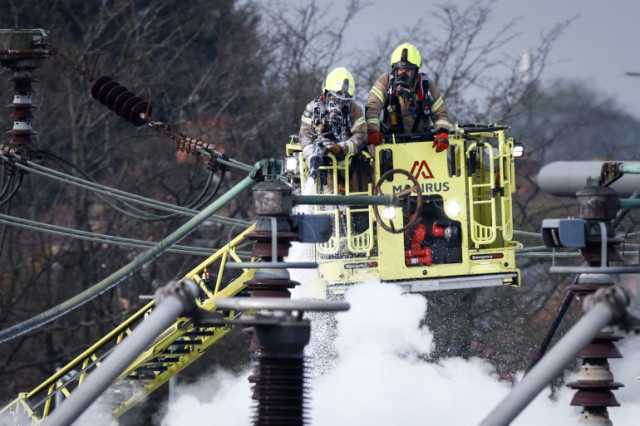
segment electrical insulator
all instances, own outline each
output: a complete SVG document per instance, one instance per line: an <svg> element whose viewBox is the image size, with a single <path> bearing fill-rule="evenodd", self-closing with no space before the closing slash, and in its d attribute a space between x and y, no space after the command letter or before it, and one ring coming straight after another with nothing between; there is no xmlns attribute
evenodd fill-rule
<svg viewBox="0 0 640 426"><path fill-rule="evenodd" d="M97 79L92 86L91 91L92 97L100 102L135 126L141 126L145 124L150 120L152 109L151 103L137 96L111 78L103 76Z"/></svg>

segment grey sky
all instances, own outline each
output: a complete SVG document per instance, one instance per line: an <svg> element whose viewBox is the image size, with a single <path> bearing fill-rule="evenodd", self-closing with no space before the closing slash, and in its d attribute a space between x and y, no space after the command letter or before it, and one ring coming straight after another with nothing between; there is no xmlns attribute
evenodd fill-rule
<svg viewBox="0 0 640 426"><path fill-rule="evenodd" d="M640 71L640 0L614 0L607 2L599 0L502 0L497 3L493 20L496 26L513 18L520 18L517 30L521 35L508 47L515 55L526 48L535 46L542 32L549 29L555 24L573 16L579 15L555 46L546 77L578 78L603 93L616 99L620 105L640 119L640 77L632 78L625 75L625 71ZM348 33L345 45L346 49L372 46L377 35L416 21L418 17L424 17L428 25L428 11L443 2L430 0L373 0L371 5L356 18ZM342 3L338 1L320 0L324 4L332 3L336 7ZM428 61L428 45L420 47ZM456 2L462 5L469 4L467 0ZM371 31L374 25L377 31Z"/></svg>

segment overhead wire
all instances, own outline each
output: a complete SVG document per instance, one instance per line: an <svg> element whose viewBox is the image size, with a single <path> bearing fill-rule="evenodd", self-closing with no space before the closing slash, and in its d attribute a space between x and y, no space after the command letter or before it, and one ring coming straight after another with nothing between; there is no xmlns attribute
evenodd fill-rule
<svg viewBox="0 0 640 426"><path fill-rule="evenodd" d="M20 173L17 178L14 178L13 188L8 191L2 199L0 199L0 206L4 205L10 201L15 195L20 188L22 184L23 180L23 176L24 177L22 173Z"/></svg>
<svg viewBox="0 0 640 426"><path fill-rule="evenodd" d="M575 298L575 293L570 290L566 292L562 302L542 342L540 347L531 360L528 367L525 372L525 375L529 373L545 355L552 340L569 308ZM578 282L578 276L574 277L573 286Z"/></svg>
<svg viewBox="0 0 640 426"><path fill-rule="evenodd" d="M158 215L140 209L135 206L120 200L129 209L134 210L134 212L124 209L119 206L115 205L109 200L100 197L110 206L123 214L130 216L143 221L154 221L165 220L178 216L177 212L164 215ZM78 166L48 151L36 151L34 155L57 163L62 166L75 171L83 178L92 182L97 183L94 179ZM210 190L214 175L214 171L210 169L205 184L197 197L193 200L180 207L195 209L201 209L207 202L202 200ZM217 195L225 176L225 169L221 168L220 178L217 185L214 190L206 199L211 200Z"/></svg>
<svg viewBox="0 0 640 426"><path fill-rule="evenodd" d="M216 185L211 193L207 197L207 198L201 201L198 208L205 205L209 204L215 197L218 193L221 188L224 181L225 174L224 170L223 172L222 170L221 175L216 184ZM213 173L209 176L213 177Z"/></svg>
<svg viewBox="0 0 640 426"><path fill-rule="evenodd" d="M8 232L7 231L7 227L6 225L1 227L0 234L0 259L2 259L2 254L4 250ZM0 213L2 213L4 209L8 215L10 213L11 205L10 203L7 203L1 206L0 207Z"/></svg>
<svg viewBox="0 0 640 426"><path fill-rule="evenodd" d="M20 164L19 167L32 173L53 179L65 184L69 184L87 190L109 197L124 201L136 203L161 210L176 212L176 210L163 207L157 205L152 201L147 202L138 200L133 194L129 194L119 190L104 185L78 178L74 176L65 174L45 167L41 170L28 166L33 166L33 164L26 165ZM134 208L138 212L126 211L121 207L105 199L99 195L100 198L104 200L113 208L121 213L137 219L144 220L163 219L168 216L154 215L152 216L141 210ZM185 215L189 216L191 214L185 211Z"/></svg>
<svg viewBox="0 0 640 426"><path fill-rule="evenodd" d="M0 200L2 200L7 192L11 182L11 177L12 177L4 167L0 176Z"/></svg>
<svg viewBox="0 0 640 426"><path fill-rule="evenodd" d="M6 167L13 167L12 165L8 166L3 167L2 177L3 176L0 192L0 206L4 205L10 201L15 195L21 186L23 181L23 173L15 170L10 170Z"/></svg>
<svg viewBox="0 0 640 426"><path fill-rule="evenodd" d="M0 331L0 344L9 341L40 328L83 306L106 292L116 287L126 279L144 266L161 256L168 248L187 236L198 226L204 222L214 213L221 208L236 194L250 187L255 181L256 175L252 173L239 182L225 195L208 206L171 233L148 249L134 257L130 262L97 283L64 301L28 319L8 327Z"/></svg>
<svg viewBox="0 0 640 426"><path fill-rule="evenodd" d="M157 215L146 211L135 206L135 205L119 199L112 200L107 196L96 191L96 196L112 208L117 211L127 216L143 221L147 221L162 220L173 217L174 213L167 215ZM96 183L98 183L88 175L88 174L74 164L56 156L49 157L50 153L42 151L36 153L40 159L46 159L55 161L64 168L68 168L74 170L87 180ZM123 207L117 204L118 202L127 207Z"/></svg>
<svg viewBox="0 0 640 426"><path fill-rule="evenodd" d="M40 222L0 213L0 224L18 227L34 231L41 232L93 242L112 245L134 248L150 248L158 242L116 236L81 230ZM210 256L217 248L211 248L179 245L175 245L166 251L175 253L199 256Z"/></svg>
<svg viewBox="0 0 640 426"><path fill-rule="evenodd" d="M51 179L105 195L111 197L123 200L153 208L170 212L189 217L195 216L198 212L197 210L179 206L145 197L137 194L131 193L71 175L39 164L32 161L15 161L15 166L20 169L28 172L47 177ZM246 226L251 223L245 220L216 215L208 219L212 222L221 223L227 225L235 225ZM0 153L0 159L7 161L10 159L6 156Z"/></svg>
<svg viewBox="0 0 640 426"><path fill-rule="evenodd" d="M150 221L165 220L176 216L177 212L166 215L154 215L122 201L127 207L137 211L137 213L131 213L111 204L108 200L104 200L114 208L124 214L134 217L141 220ZM54 154L47 151L39 151L35 154L57 162L64 167L71 168L80 174L82 178L91 182L96 183L89 175L76 165ZM207 181L203 189L195 201L184 206L175 206L181 208L190 208L195 210L203 207L206 203L201 201L210 187L213 177L213 170L209 174ZM209 199L213 199L219 190L224 178L224 169L221 169L221 175L216 188ZM248 222L241 224L243 225L249 224Z"/></svg>
<svg viewBox="0 0 640 426"><path fill-rule="evenodd" d="M184 206L192 208L198 208L199 205L205 198L210 189L213 182L214 176L215 173L210 169L207 175L206 181L202 189L195 199L188 202L184 203ZM219 180L220 182L222 179L222 175Z"/></svg>

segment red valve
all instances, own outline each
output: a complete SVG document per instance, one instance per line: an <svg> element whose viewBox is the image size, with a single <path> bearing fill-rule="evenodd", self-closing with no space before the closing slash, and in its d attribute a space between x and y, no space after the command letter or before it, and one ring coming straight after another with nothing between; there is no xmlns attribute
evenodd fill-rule
<svg viewBox="0 0 640 426"><path fill-rule="evenodd" d="M429 247L426 247L422 248L414 248L405 251L405 256L406 258L413 257L419 257L432 256L432 249Z"/></svg>
<svg viewBox="0 0 640 426"><path fill-rule="evenodd" d="M445 227L443 226L438 225L434 222L432 226L432 233L433 237L438 238L443 238L445 234Z"/></svg>
<svg viewBox="0 0 640 426"><path fill-rule="evenodd" d="M420 249L423 241L427 238L427 226L421 223L417 224L414 230L411 241L411 249Z"/></svg>
<svg viewBox="0 0 640 426"><path fill-rule="evenodd" d="M432 263L432 257L430 256L425 256L421 257L415 257L405 258L405 264L408 266L414 266L418 265L425 266L430 266Z"/></svg>

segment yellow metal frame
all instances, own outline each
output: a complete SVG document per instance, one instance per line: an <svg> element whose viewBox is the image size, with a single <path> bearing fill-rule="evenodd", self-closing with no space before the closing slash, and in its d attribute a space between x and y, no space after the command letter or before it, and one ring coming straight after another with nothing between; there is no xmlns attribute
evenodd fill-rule
<svg viewBox="0 0 640 426"><path fill-rule="evenodd" d="M370 206L357 208L347 207L346 210L347 248L351 253L358 254L362 254L369 256L374 246L374 228L373 213ZM351 154L346 157L344 162L345 166L345 195L372 195L372 184L368 183L366 191L352 191L349 179L350 173L351 161L354 155ZM368 229L358 234L352 235L351 231L353 223L353 215L367 212L368 220Z"/></svg>
<svg viewBox="0 0 640 426"><path fill-rule="evenodd" d="M347 249L353 257L351 261L364 262L372 264L377 263L371 253L376 248L375 229L375 223L371 207L361 208L352 208L346 207L344 211L346 235L342 235L340 209L323 210L319 208L314 209L314 214L327 214L333 216L333 231L332 236L326 243L316 244L316 249L319 256L319 276L330 282L337 280L344 283L362 282L377 276L371 273L375 268L364 268L344 269L344 265L349 262L337 258L341 249ZM297 156L300 184L302 188L309 177L307 163L302 154L302 147L293 137L285 147L285 152L288 157ZM349 171L353 154L349 154L340 164L330 152L329 155L331 165L320 168L333 177L332 181L336 183L337 168L345 169L345 176L349 176ZM365 232L355 235L350 232L353 222L353 213L368 212L368 228ZM345 184L345 195L372 195L372 185L369 184L366 192L351 191L351 185ZM321 193L339 194L336 184L331 188L321 188L316 182L316 192ZM362 151L364 156L370 157L366 151ZM334 171L327 169L335 165Z"/></svg>
<svg viewBox="0 0 640 426"><path fill-rule="evenodd" d="M515 162L512 156L514 142L513 138L506 138L504 132L499 134L500 164L500 185L503 189L501 209L502 217L502 236L505 241L511 241L514 235L513 214L512 208L513 204L512 195L515 191Z"/></svg>
<svg viewBox="0 0 640 426"><path fill-rule="evenodd" d="M388 281L443 279L450 277L482 275L504 275L512 278L505 279L505 284L518 285L520 274L515 262L515 250L518 244L513 238L512 194L515 190L515 172L512 154L513 139L507 137L504 130L461 133L450 136L450 145L455 147L456 176L448 176L447 152L435 153L431 141L402 143L393 138L391 143L375 146L374 181L380 178L380 157L382 150L391 150L393 155L393 167L411 171L416 160L426 161L435 178L418 178L427 196L437 193L432 189L448 187L447 191L439 192L445 205L450 202L456 202L461 208L457 217L450 218L460 222L462 229L462 259L460 263L436 264L426 267L406 266L404 262L404 235L389 233L376 226L371 207L368 208L370 224L368 231L371 238L366 243L351 233L351 216L347 216L346 236L341 234L341 227L336 223L330 244L318 245L320 275L328 282L329 286L363 282L372 278ZM287 155L299 155L301 184L306 181L307 172L299 145L291 142L287 147ZM389 194L396 188L410 184L407 179L397 175L392 182L382 183L382 192ZM467 169L469 153L479 151L476 174L470 175ZM401 209L397 207L393 226L397 228L403 227ZM325 171L335 176L337 168ZM335 210L331 212L336 220L340 219ZM343 167L348 171L349 162L345 160ZM370 184L366 195L372 194ZM330 193L336 193L335 188L330 188ZM345 190L345 195L355 194ZM327 214L326 210L317 212Z"/></svg>
<svg viewBox="0 0 640 426"><path fill-rule="evenodd" d="M314 207L314 214L321 214L333 216L333 231L332 236L327 242L316 245L318 253L325 256L337 256L342 248L346 247L350 253L362 256L369 256L375 245L374 234L374 223L371 207L347 207L343 209L334 207L328 208ZM331 176L331 184L323 188L316 182L316 192L335 195L341 194L338 184L339 175L343 173L345 182L344 195L372 195L372 187L370 183L366 191L353 191L349 180L351 164L354 154L349 154L339 161L332 153L326 153L330 163L320 166L319 170ZM299 144L292 140L285 147L286 156L297 156L298 162L298 171L302 187L308 177L308 169ZM358 234L351 234L354 214L367 213L368 217L368 229ZM343 235L342 228L343 216L345 228L348 230L347 235ZM365 158L370 156L364 152Z"/></svg>
<svg viewBox="0 0 640 426"><path fill-rule="evenodd" d="M194 323L191 318L178 318L174 324L162 333L147 350L138 357L118 379L114 385L117 386L124 383L129 392L125 399L113 409L113 415L117 418L142 401L176 374L198 359L212 346L233 329L229 326L202 326ZM74 392L80 390L83 382L110 352L129 335L138 323L153 310L154 302L149 302L54 374L29 392L21 393L18 398L2 409L0 414L26 415L35 425L48 416L54 408L55 395L59 392L66 398ZM195 280L206 296L196 302L200 308L209 311L216 311L216 299L235 296L245 288L245 283L254 277L255 269L245 269L239 276L222 286L226 262L231 259L237 262L243 261L236 251L237 246L246 240L248 234L256 228L252 225L188 273L182 278ZM142 371L153 376L141 386L129 386ZM215 285L208 286L212 266L217 266ZM183 350L179 353L168 350L171 346L179 343ZM236 315L230 311L225 317L232 318ZM67 379L67 374L73 374L72 379Z"/></svg>
<svg viewBox="0 0 640 426"><path fill-rule="evenodd" d="M479 154L477 158L480 164L478 173L467 176L469 204L469 219L471 235L471 240L476 248L493 243L496 239L497 235L497 222L496 199L492 194L496 187L495 176L495 168L493 150L493 146L487 143L483 143L479 145L476 143L471 143L466 150L467 158L475 151ZM488 224L482 222L482 218L488 218ZM484 163L488 159L488 166Z"/></svg>

